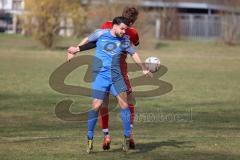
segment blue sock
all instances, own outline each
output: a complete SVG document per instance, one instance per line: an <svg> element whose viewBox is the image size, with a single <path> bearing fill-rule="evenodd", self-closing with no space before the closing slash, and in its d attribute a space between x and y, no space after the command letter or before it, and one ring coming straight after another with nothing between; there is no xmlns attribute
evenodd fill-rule
<svg viewBox="0 0 240 160"><path fill-rule="evenodd" d="M94 135L94 130L96 123L98 119L98 112L95 111L91 109L91 110L88 111L88 124L87 122L88 127L88 131L87 135L88 139L92 140Z"/></svg>
<svg viewBox="0 0 240 160"><path fill-rule="evenodd" d="M130 109L128 108L124 109L121 109L121 117L123 125L124 131L124 136L126 137L130 137L131 130L130 123Z"/></svg>

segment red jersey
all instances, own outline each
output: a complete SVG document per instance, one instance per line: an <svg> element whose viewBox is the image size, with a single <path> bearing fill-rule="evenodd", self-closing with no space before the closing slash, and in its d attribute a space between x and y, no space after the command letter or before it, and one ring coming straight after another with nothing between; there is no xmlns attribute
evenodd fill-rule
<svg viewBox="0 0 240 160"><path fill-rule="evenodd" d="M132 89L131 88L130 82L128 78L128 74L126 73L128 73L126 60L127 56L127 54L122 54L120 60L120 66L123 77L128 88L128 90L130 93ZM136 29L132 27L130 27L126 29L126 33L125 34L129 36L129 39L136 47L139 43L139 38L138 33ZM112 27L112 21L108 21L104 23L101 27L101 29L111 29Z"/></svg>
<svg viewBox="0 0 240 160"><path fill-rule="evenodd" d="M136 47L139 43L139 38L138 33L136 29L132 27L131 27L127 28L127 29L125 34L129 36L129 39ZM108 21L104 23L101 27L101 29L111 29L112 27L112 22L110 21Z"/></svg>

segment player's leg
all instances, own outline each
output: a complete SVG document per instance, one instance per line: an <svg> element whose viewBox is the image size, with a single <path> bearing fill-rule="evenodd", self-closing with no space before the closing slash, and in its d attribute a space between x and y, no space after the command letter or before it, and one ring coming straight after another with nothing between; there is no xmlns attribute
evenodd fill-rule
<svg viewBox="0 0 240 160"><path fill-rule="evenodd" d="M127 74L125 74L124 77L124 81L127 87L127 98L128 104L131 114L131 120L130 118L131 122L130 120L131 124L131 127L133 127L134 117L134 108L135 100L134 96L132 92L132 89L131 84L129 78Z"/></svg>
<svg viewBox="0 0 240 160"><path fill-rule="evenodd" d="M135 99L132 92L130 93L128 93L127 97L128 101L128 105L130 110L131 115L130 120L132 130L133 129L134 121L134 117L135 109L134 111L135 104L134 106L135 102Z"/></svg>
<svg viewBox="0 0 240 160"><path fill-rule="evenodd" d="M93 148L93 142L94 134L94 130L98 117L98 112L99 108L101 105L103 101L104 100L98 99L94 99L92 103L92 109L88 111L88 120L87 124L88 128L87 137L88 141L87 148L87 152L90 153Z"/></svg>
<svg viewBox="0 0 240 160"><path fill-rule="evenodd" d="M111 139L111 138L109 134L108 124L109 120L108 106L109 102L109 93L105 98L102 105L101 106L99 110L99 122L101 127L104 134L103 142L102 146L103 150L108 150L110 149Z"/></svg>
<svg viewBox="0 0 240 160"><path fill-rule="evenodd" d="M127 101L127 93L125 92L121 92L123 93L118 94L117 99L118 99L118 103L121 109L120 117L121 115L121 117L124 130L124 135L123 150L126 151L129 149L130 137L131 130L130 123L130 111Z"/></svg>
<svg viewBox="0 0 240 160"><path fill-rule="evenodd" d="M98 111L103 101L104 100L98 99L94 99L92 103L92 109L88 111L88 139L93 139L94 134L94 130L98 117Z"/></svg>
<svg viewBox="0 0 240 160"><path fill-rule="evenodd" d="M132 89L131 84L129 78L127 74L123 74L125 83L126 83L127 89L127 97L128 105L130 110L131 116L130 115L131 130L130 139L129 148L131 149L135 149L135 142L133 136L133 130L134 116L135 112L134 114L134 108L135 100L134 96L132 92Z"/></svg>
<svg viewBox="0 0 240 160"><path fill-rule="evenodd" d="M109 134L109 112L108 108L109 102L109 94L107 94L105 99L104 99L103 103L100 108L99 111L99 124L102 129L104 136Z"/></svg>
<svg viewBox="0 0 240 160"><path fill-rule="evenodd" d="M89 154L93 147L92 148L94 134L94 130L98 117L98 113L100 106L101 106L106 95L107 90L109 86L107 81L104 81L104 78L100 76L96 76L96 78L94 82L92 84L92 95L93 99L92 104L92 109L88 111L88 121L87 123L88 129L87 135L88 141L87 151Z"/></svg>
<svg viewBox="0 0 240 160"><path fill-rule="evenodd" d="M125 92L123 92L117 95L117 97L118 103L121 109L121 118L123 123L124 131L124 136L126 137L130 137L131 130L130 123L130 111L127 101L127 93Z"/></svg>
<svg viewBox="0 0 240 160"><path fill-rule="evenodd" d="M120 114L121 117L124 130L124 135L123 150L126 151L129 149L129 143L131 130L130 123L130 112L129 107L127 101L127 95L126 90L127 92L127 87L123 79L118 80L120 81L114 82L111 86L110 90L113 95L117 97L118 103L121 109Z"/></svg>
<svg viewBox="0 0 240 160"><path fill-rule="evenodd" d="M135 149L135 143L133 135L133 130L134 116L135 112L134 114L134 109L135 99L133 93L131 92L129 93L128 91L128 95L127 100L128 98L128 104L131 116L130 114L130 125L131 129L130 138L129 148L131 149Z"/></svg>

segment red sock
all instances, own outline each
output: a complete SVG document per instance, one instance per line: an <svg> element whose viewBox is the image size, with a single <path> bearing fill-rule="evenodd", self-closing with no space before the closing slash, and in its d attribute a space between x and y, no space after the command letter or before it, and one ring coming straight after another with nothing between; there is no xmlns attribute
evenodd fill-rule
<svg viewBox="0 0 240 160"><path fill-rule="evenodd" d="M101 107L99 111L99 124L102 129L108 129L109 114L107 113L109 112L107 107Z"/></svg>
<svg viewBox="0 0 240 160"><path fill-rule="evenodd" d="M134 105L133 104L129 104L130 113L131 113L130 121L131 125L133 125L134 119Z"/></svg>

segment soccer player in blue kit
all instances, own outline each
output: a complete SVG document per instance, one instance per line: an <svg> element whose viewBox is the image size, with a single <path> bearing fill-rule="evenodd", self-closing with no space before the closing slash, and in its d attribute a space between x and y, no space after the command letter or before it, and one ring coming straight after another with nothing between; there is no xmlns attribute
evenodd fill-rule
<svg viewBox="0 0 240 160"><path fill-rule="evenodd" d="M88 129L87 135L88 141L87 148L87 152L90 153L93 147L94 130L98 117L98 111L105 98L106 94L110 93L117 98L121 111L120 115L121 117L124 130L124 134L123 151L127 151L129 148L129 140L131 131L130 122L130 112L129 107L127 101L127 87L122 76L120 68L120 57L124 52L130 54L135 62L140 66L142 70L144 75L151 77L153 76L151 72L148 71L142 63L140 58L138 54L132 46L130 41L125 34L125 30L129 27L129 22L127 18L123 17L117 17L112 20L113 25L111 29L98 29L93 33L83 40L81 45L85 44L89 42L97 41L96 46L96 51L95 56L93 62L93 69L92 71L94 80L92 83L92 94L93 100L92 105L92 109L88 111L88 123L87 121Z"/></svg>

